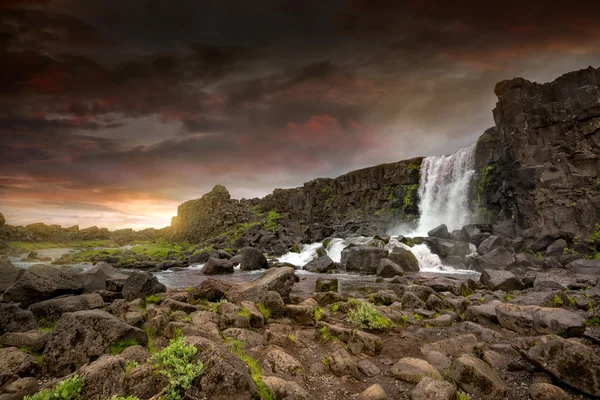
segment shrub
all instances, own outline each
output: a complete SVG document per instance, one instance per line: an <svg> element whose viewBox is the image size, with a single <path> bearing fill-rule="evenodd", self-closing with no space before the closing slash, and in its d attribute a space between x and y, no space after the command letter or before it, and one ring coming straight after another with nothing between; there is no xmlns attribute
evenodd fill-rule
<svg viewBox="0 0 600 400"><path fill-rule="evenodd" d="M152 361L156 370L166 378L167 385L163 391L166 398L170 400L179 400L182 398L180 392L191 387L193 380L202 375L204 368L202 361L192 362L192 361L197 352L196 346L184 344L182 336L172 340L167 347L153 355Z"/></svg>
<svg viewBox="0 0 600 400"><path fill-rule="evenodd" d="M161 297L158 295L150 295L145 298L145 303L148 304L157 304L161 302Z"/></svg>
<svg viewBox="0 0 600 400"><path fill-rule="evenodd" d="M351 323L363 329L379 330L383 330L393 327L391 321L380 314L380 312L371 304L367 302L363 302L356 310L351 310L348 312L348 316Z"/></svg>
<svg viewBox="0 0 600 400"><path fill-rule="evenodd" d="M319 307L314 310L314 315L313 313L314 319L315 321L319 321L322 319L324 311L322 308Z"/></svg>
<svg viewBox="0 0 600 400"><path fill-rule="evenodd" d="M131 346L138 345L139 343L137 339L124 339L126 340L121 340L114 343L110 345L109 350L110 354L117 355L124 351L126 348Z"/></svg>
<svg viewBox="0 0 600 400"><path fill-rule="evenodd" d="M257 390L256 396L262 400L274 400L274 397L270 390L264 383L262 379L262 373L261 369L258 364L257 360L248 355L244 353L242 343L236 340L235 340L230 348L230 351L247 364L250 370L252 378L256 386Z"/></svg>
<svg viewBox="0 0 600 400"><path fill-rule="evenodd" d="M75 374L72 378L66 379L62 381L53 389L49 389L43 390L31 396L25 396L23 400L77 400L81 399L81 393L86 379Z"/></svg>
<svg viewBox="0 0 600 400"><path fill-rule="evenodd" d="M258 309L261 313L266 321L267 320L270 318L271 313L269 309L262 303L258 303Z"/></svg>

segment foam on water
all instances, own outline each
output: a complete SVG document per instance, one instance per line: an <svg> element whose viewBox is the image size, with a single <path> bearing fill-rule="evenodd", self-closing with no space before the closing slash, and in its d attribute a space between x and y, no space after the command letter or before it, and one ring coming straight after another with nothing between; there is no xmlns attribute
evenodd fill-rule
<svg viewBox="0 0 600 400"><path fill-rule="evenodd" d="M302 245L299 253L289 252L278 258L279 262L286 262L298 266L302 266L317 257L317 249L322 247L322 243L318 242L307 245Z"/></svg>

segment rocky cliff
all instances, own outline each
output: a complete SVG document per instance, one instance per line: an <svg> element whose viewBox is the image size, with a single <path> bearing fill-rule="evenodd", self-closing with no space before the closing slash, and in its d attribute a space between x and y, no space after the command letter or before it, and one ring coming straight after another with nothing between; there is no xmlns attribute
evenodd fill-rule
<svg viewBox="0 0 600 400"><path fill-rule="evenodd" d="M591 68L569 73L549 83L539 84L518 78L498 83L494 90L499 100L493 112L496 126L485 132L477 142L476 161L479 175L475 193L481 212L496 223L504 221L505 229L527 237L563 231L586 237L595 229L595 225L600 219L600 69Z"/></svg>

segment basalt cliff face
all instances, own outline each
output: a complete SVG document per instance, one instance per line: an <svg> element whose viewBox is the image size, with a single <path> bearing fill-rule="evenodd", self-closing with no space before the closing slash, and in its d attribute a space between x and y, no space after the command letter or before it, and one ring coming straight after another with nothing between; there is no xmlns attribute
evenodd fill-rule
<svg viewBox="0 0 600 400"><path fill-rule="evenodd" d="M476 165L479 173L476 196L481 206L480 210L496 223L503 221L506 230L525 237L565 231L584 238L593 231L600 218L600 69L591 68L569 73L550 83L540 84L518 78L498 83L494 89L499 101L494 111L495 126L484 133L477 142Z"/></svg>

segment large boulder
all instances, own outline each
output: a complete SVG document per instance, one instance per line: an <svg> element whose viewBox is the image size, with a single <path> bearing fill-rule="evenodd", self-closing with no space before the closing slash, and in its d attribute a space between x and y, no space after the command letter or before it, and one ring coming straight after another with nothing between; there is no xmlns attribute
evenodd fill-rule
<svg viewBox="0 0 600 400"><path fill-rule="evenodd" d="M63 314L53 331L43 354L49 371L56 376L63 376L75 371L80 367L96 359L109 351L110 346L119 342L135 343L146 346L149 338L145 332L126 323L122 320L102 310L87 310Z"/></svg>
<svg viewBox="0 0 600 400"><path fill-rule="evenodd" d="M31 396L38 392L39 390L37 379L33 377L25 377L17 380L3 387L3 392L0 396L0 400L22 400L26 396Z"/></svg>
<svg viewBox="0 0 600 400"><path fill-rule="evenodd" d="M480 283L485 287L493 291L500 290L507 292L514 290L520 290L524 289L523 283L510 271L486 269L483 272L480 278Z"/></svg>
<svg viewBox="0 0 600 400"><path fill-rule="evenodd" d="M391 371L392 375L397 379L413 383L417 383L424 377L428 377L441 380L441 376L437 369L428 362L422 359L405 357L399 360L397 363L392 366Z"/></svg>
<svg viewBox="0 0 600 400"><path fill-rule="evenodd" d="M577 259L571 262L566 265L567 270L576 274L585 275L600 276L600 260Z"/></svg>
<svg viewBox="0 0 600 400"><path fill-rule="evenodd" d="M295 275L293 267L281 267L270 269L257 279L249 283L239 285L235 287L227 294L227 298L235 303L244 300L258 302L260 298L270 291L274 291L278 293L284 301L289 300L289 295L295 282Z"/></svg>
<svg viewBox="0 0 600 400"><path fill-rule="evenodd" d="M344 249L341 254L341 263L342 269L351 272L356 272L370 274L376 274L377 269L380 264L381 259L388 257L388 250L370 246L351 246Z"/></svg>
<svg viewBox="0 0 600 400"><path fill-rule="evenodd" d="M84 283L77 271L71 268L61 267L42 264L38 264L32 266L27 269L16 283L5 291L4 296L4 301L8 302L21 303L21 306L26 307L34 303L53 298L58 296L70 294L81 294L84 289Z"/></svg>
<svg viewBox="0 0 600 400"><path fill-rule="evenodd" d="M231 274L234 273L234 264L230 260L224 259L218 259L211 257L207 262L202 269L202 273L206 275Z"/></svg>
<svg viewBox="0 0 600 400"><path fill-rule="evenodd" d="M0 294L16 283L25 271L25 269L14 266L11 261L3 257L0 261Z"/></svg>
<svg viewBox="0 0 600 400"><path fill-rule="evenodd" d="M126 363L124 358L108 355L104 355L88 365L83 366L78 372L81 377L85 379L85 384L81 394L83 399L107 399L113 396L122 396L124 393L124 388L126 377Z"/></svg>
<svg viewBox="0 0 600 400"><path fill-rule="evenodd" d="M131 301L138 298L145 299L147 296L162 293L166 291L166 286L158 281L156 277L149 273L143 272L135 272L127 278L123 287L122 292L125 299Z"/></svg>
<svg viewBox="0 0 600 400"><path fill-rule="evenodd" d="M107 280L125 280L129 277L106 262L102 261L99 262L90 269L82 272L81 275L84 285L84 292L92 292L107 289Z"/></svg>
<svg viewBox="0 0 600 400"><path fill-rule="evenodd" d="M586 319L579 315L567 309L520 305L504 303L496 305L496 315L500 325L504 328L523 334L536 334L553 333L563 335L570 337L577 337L582 336L585 330L586 323Z"/></svg>
<svg viewBox="0 0 600 400"><path fill-rule="evenodd" d="M302 269L308 271L316 273L323 273L328 272L337 268L337 264L328 256L326 255L312 260L304 265Z"/></svg>
<svg viewBox="0 0 600 400"><path fill-rule="evenodd" d="M495 235L491 235L482 242L480 244L477 249L479 254L484 255L501 246L504 246L506 241L502 238Z"/></svg>
<svg viewBox="0 0 600 400"><path fill-rule="evenodd" d="M405 272L417 272L420 270L418 261L415 255L409 250L399 247L394 247L388 256L390 260L402 268Z"/></svg>
<svg viewBox="0 0 600 400"><path fill-rule="evenodd" d="M506 247L501 246L478 258L480 266L480 271L487 269L495 269L497 270L504 269L508 266L516 261L515 254L507 249Z"/></svg>
<svg viewBox="0 0 600 400"><path fill-rule="evenodd" d="M14 377L19 377L34 376L38 373L40 366L36 358L32 355L21 351L15 347L9 347L0 349L0 388L9 382L13 380Z"/></svg>
<svg viewBox="0 0 600 400"><path fill-rule="evenodd" d="M14 304L0 303L0 335L1 335L7 332L25 332L36 328L36 322L33 313L30 311L23 310Z"/></svg>
<svg viewBox="0 0 600 400"><path fill-rule="evenodd" d="M194 300L206 300L212 302L216 302L220 300L225 297L227 292L232 288L233 284L225 281L212 278L209 278L201 283L200 285L191 289L188 293L188 297L190 297Z"/></svg>
<svg viewBox="0 0 600 400"><path fill-rule="evenodd" d="M247 399L251 400L256 392L256 388L249 371L248 367L244 362L225 347L205 338L196 336L190 336L184 339L187 344L194 345L198 351L196 352L195 360L201 360L205 366L205 371L199 378L194 380L194 386L191 393L201 390L203 397L215 400Z"/></svg>
<svg viewBox="0 0 600 400"><path fill-rule="evenodd" d="M385 278L392 278L396 276L402 276L404 273L404 271L399 265L388 259L381 259L376 275Z"/></svg>
<svg viewBox="0 0 600 400"><path fill-rule="evenodd" d="M501 379L491 367L483 361L469 354L463 354L453 360L450 369L450 377L466 392L477 396L481 398L493 400L501 400L505 398L506 392L506 387Z"/></svg>
<svg viewBox="0 0 600 400"><path fill-rule="evenodd" d="M100 308L105 305L102 296L96 293L76 296L69 296L52 299L33 304L28 308L34 315L36 319L57 320L63 313Z"/></svg>
<svg viewBox="0 0 600 400"><path fill-rule="evenodd" d="M429 231L427 234L430 237L432 237L444 239L448 239L450 238L450 234L446 225L445 224L441 224L441 225Z"/></svg>
<svg viewBox="0 0 600 400"><path fill-rule="evenodd" d="M443 258L451 256L465 257L473 252L470 244L467 242L432 237L428 237L424 239L424 241L431 251L433 253Z"/></svg>
<svg viewBox="0 0 600 400"><path fill-rule="evenodd" d="M25 332L10 332L6 333L0 337L0 345L7 347L15 347L37 353L44 348L49 338L49 334L45 332L37 330L32 330Z"/></svg>
<svg viewBox="0 0 600 400"><path fill-rule="evenodd" d="M189 264L203 264L207 262L210 257L210 253L207 251L203 251L201 252L190 256L189 261L188 259Z"/></svg>
<svg viewBox="0 0 600 400"><path fill-rule="evenodd" d="M556 379L578 390L595 397L600 397L600 357L593 349L574 339L564 339L555 335L546 335L548 336L515 339L514 346L527 359Z"/></svg>
<svg viewBox="0 0 600 400"><path fill-rule="evenodd" d="M268 263L265 257L262 252L254 248L250 247L246 247L241 249L241 254L242 258L241 262L240 269L244 271L251 271L263 269L268 269Z"/></svg>

